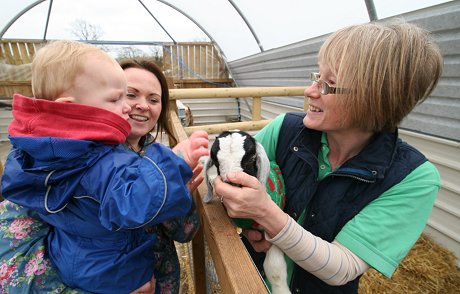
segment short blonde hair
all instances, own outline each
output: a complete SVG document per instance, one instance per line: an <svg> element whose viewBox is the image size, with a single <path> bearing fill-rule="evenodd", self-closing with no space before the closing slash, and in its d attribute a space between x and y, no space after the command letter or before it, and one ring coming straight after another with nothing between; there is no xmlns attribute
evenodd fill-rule
<svg viewBox="0 0 460 294"><path fill-rule="evenodd" d="M423 102L434 89L441 75L443 64L442 55L438 46L433 42L429 33L415 25L398 20L394 23L370 23L346 27L330 35L319 51L319 63L330 68L337 79L336 84L349 90L343 94L337 97L338 102L347 112L349 122L354 126L369 131L377 132L382 131L394 131L405 116L409 114L415 106Z"/></svg>
<svg viewBox="0 0 460 294"><path fill-rule="evenodd" d="M40 49L35 56L32 65L32 79L31 77L32 90L34 97L43 99L52 100L59 98L59 95L72 87L76 77L82 70L84 65L84 58L91 54L112 60L115 64L116 62L111 56L95 46L81 42L66 40L52 41Z"/></svg>

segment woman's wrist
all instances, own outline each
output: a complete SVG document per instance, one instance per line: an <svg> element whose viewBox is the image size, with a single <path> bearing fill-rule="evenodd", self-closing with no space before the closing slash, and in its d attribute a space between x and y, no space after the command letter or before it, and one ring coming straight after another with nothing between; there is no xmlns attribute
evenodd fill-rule
<svg viewBox="0 0 460 294"><path fill-rule="evenodd" d="M255 220L258 224L262 226L270 238L272 238L278 234L284 227L288 221L288 217L284 211L276 205L276 203L270 200L264 211L263 215Z"/></svg>

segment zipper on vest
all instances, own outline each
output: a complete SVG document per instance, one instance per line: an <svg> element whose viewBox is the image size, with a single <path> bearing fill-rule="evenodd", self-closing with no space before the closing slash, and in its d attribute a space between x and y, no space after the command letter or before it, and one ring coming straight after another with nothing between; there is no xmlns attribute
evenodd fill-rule
<svg viewBox="0 0 460 294"><path fill-rule="evenodd" d="M332 176L336 176L347 177L366 183L375 183L375 178L374 180L370 180L364 179L364 178L349 174L335 173L335 172L325 176L327 177Z"/></svg>

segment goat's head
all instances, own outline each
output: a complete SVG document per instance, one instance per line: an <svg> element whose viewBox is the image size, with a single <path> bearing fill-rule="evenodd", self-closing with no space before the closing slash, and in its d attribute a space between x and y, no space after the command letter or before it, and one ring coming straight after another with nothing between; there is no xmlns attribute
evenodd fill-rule
<svg viewBox="0 0 460 294"><path fill-rule="evenodd" d="M203 201L208 202L212 199L212 182L217 175L220 175L223 181L228 182L227 178L227 174L231 172L242 171L252 176L257 177L260 182L265 186L269 174L270 164L268 158L262 145L255 140L251 135L243 131L238 130L226 131L217 136L210 150L210 156L205 165L205 174L208 187L208 192Z"/></svg>

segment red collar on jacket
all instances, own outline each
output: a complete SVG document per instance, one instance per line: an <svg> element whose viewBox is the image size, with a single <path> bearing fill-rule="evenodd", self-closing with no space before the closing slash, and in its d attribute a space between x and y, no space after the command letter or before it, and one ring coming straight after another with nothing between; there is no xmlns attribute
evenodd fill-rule
<svg viewBox="0 0 460 294"><path fill-rule="evenodd" d="M108 144L117 144L124 143L131 129L129 123L124 119L116 114L104 109L81 104L57 102L41 99L29 98L15 93L13 100L13 120L8 127L9 136L51 137L81 140L101 141Z"/></svg>

